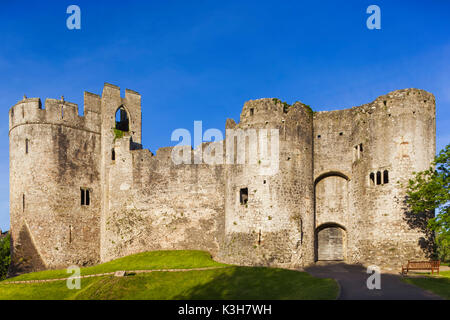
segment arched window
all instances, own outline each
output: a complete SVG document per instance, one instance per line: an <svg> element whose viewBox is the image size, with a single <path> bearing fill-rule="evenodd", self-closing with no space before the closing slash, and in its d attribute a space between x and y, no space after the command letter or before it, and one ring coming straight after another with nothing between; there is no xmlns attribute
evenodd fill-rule
<svg viewBox="0 0 450 320"><path fill-rule="evenodd" d="M389 183L389 177L388 170L384 170L383 175L383 184L385 184Z"/></svg>
<svg viewBox="0 0 450 320"><path fill-rule="evenodd" d="M372 173L370 173L370 185L375 185L375 175L372 171Z"/></svg>
<svg viewBox="0 0 450 320"><path fill-rule="evenodd" d="M377 171L376 178L376 184L379 185L381 184L381 172L379 171Z"/></svg>
<svg viewBox="0 0 450 320"><path fill-rule="evenodd" d="M115 151L113 147L112 152L112 153L111 157L114 162L115 159Z"/></svg>
<svg viewBox="0 0 450 320"><path fill-rule="evenodd" d="M115 128L122 131L129 131L129 120L128 115L124 107L122 106L117 109L115 116L116 125Z"/></svg>

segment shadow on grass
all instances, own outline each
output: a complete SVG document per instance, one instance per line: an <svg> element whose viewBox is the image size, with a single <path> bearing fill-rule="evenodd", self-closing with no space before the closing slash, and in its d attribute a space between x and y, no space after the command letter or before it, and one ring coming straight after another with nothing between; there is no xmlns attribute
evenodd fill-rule
<svg viewBox="0 0 450 320"><path fill-rule="evenodd" d="M196 300L211 299L217 300L224 299L233 299L237 300L248 299L252 300L269 299L335 299L337 295L338 287L335 281L331 279L319 279L303 272L273 268L255 267L237 267L224 270L205 283L199 284L186 289L180 294L174 297L176 299L198 299Z"/></svg>

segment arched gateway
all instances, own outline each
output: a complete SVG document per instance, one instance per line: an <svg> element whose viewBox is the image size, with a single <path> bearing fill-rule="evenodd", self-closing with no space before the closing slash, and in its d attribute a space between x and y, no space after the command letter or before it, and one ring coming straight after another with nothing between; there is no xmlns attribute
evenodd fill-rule
<svg viewBox="0 0 450 320"><path fill-rule="evenodd" d="M326 261L340 261L345 260L345 229L337 225L332 224L330 225L324 225L317 229L316 234L316 254L317 260Z"/></svg>
<svg viewBox="0 0 450 320"><path fill-rule="evenodd" d="M316 227L315 234L315 252L316 260L329 261L339 261L346 260L346 230L344 226L347 225L348 213L348 198L349 200L348 185L349 178L346 174L336 171L332 171L319 175L315 180L315 223Z"/></svg>

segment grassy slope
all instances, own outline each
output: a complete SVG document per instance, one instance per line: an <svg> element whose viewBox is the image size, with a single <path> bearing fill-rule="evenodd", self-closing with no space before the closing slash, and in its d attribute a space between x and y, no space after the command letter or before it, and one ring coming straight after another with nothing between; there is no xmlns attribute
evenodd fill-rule
<svg viewBox="0 0 450 320"><path fill-rule="evenodd" d="M226 266L213 260L212 260L209 253L202 251L186 251L182 250L174 251L160 251L146 252L132 255L121 258L105 263L94 266L81 269L81 275L86 275L111 272L122 270L126 271L131 270L144 270L167 269L175 269ZM12 278L5 281L36 280L62 278L66 278L71 275L66 272L66 268L61 270L50 270L25 274Z"/></svg>
<svg viewBox="0 0 450 320"><path fill-rule="evenodd" d="M440 271L440 277L432 276L425 278L405 278L404 281L435 293L435 294L439 295L444 298L450 300L450 271Z"/></svg>
<svg viewBox="0 0 450 320"><path fill-rule="evenodd" d="M68 290L64 281L30 284L8 284L7 281L0 282L0 299L332 299L336 298L338 287L335 281L331 279L321 279L313 277L307 273L281 269L256 267L256 268L231 266L227 268L199 271L177 272L156 272L124 277L107 276L81 279L81 290ZM197 251L162 251L139 254L127 257L94 267L83 269L83 275L89 268L89 273L105 272L118 270L207 267L223 265L211 260L208 253ZM31 279L44 278L53 278L53 274L49 272L26 275Z"/></svg>

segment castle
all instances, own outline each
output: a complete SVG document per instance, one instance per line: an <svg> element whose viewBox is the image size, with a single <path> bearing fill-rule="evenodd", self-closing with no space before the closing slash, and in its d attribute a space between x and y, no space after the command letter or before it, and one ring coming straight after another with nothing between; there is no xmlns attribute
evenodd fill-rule
<svg viewBox="0 0 450 320"><path fill-rule="evenodd" d="M419 218L410 214L405 206L405 185L413 172L428 169L435 155L435 98L431 93L416 89L398 90L382 96L370 103L344 110L316 113L299 101L291 106L276 99L262 99L245 102L239 123L228 118L225 129L276 129L279 134L279 156L278 171L268 174L259 163L227 164L175 164L172 158L173 147L160 148L155 155L141 146L141 95L127 88L122 98L120 88L106 83L101 96L84 92L84 115L79 117L78 105L59 99L46 99L44 109L39 98L24 98L9 110L10 168L10 208L13 272L23 272L74 265L87 266L143 251L174 249L196 249L209 251L215 260L242 265L260 265L293 268L308 266L319 260L341 260L345 262L393 268L409 259L420 259L426 257L429 238ZM226 142L212 142L225 148ZM209 144L204 142L198 148L207 148ZM189 149L193 158L196 150ZM121 118L116 121L117 111Z"/></svg>

